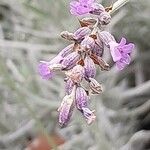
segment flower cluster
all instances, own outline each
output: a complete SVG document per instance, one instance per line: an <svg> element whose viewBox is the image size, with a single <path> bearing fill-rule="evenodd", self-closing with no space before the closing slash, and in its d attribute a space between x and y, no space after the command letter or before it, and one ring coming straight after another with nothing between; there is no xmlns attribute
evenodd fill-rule
<svg viewBox="0 0 150 150"><path fill-rule="evenodd" d="M130 63L131 59L130 60L130 55L134 46L132 43L126 44L126 39L122 38L119 44L115 39L113 35L106 31L102 31L100 27L110 23L111 18L108 10L104 8L101 4L96 3L95 0L79 0L79 2L73 0L70 4L70 10L71 14L76 15L83 15L88 13L92 15L96 16L96 19L92 17L84 18L79 20L81 27L77 29L73 34L67 31L63 31L61 34L61 37L71 42L71 44L59 52L58 55L48 62L44 61L41 61L38 68L39 72L43 79L51 79L54 75L55 71L62 71L66 75L65 82L65 88L66 96L64 97L60 106L58 109L59 115L59 123L62 128L67 125L69 121L73 111L75 107L79 110L87 122L89 125L94 121L96 117L93 110L89 109L90 94L99 94L102 92L102 88L100 84L94 79L96 75L96 65L100 67L104 71L108 71L110 68L109 64L104 61L102 57L104 49L104 45L110 49L110 53L114 62L115 62L118 69L121 70ZM83 81L88 83L89 87L87 88L82 86Z"/></svg>

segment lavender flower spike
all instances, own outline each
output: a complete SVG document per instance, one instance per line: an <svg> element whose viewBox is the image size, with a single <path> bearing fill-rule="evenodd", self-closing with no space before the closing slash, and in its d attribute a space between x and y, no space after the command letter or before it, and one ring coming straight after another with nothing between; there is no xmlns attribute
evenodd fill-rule
<svg viewBox="0 0 150 150"><path fill-rule="evenodd" d="M70 4L70 10L71 14L76 15L76 16L86 14L90 12L91 10L92 12L92 7L91 7L95 0L79 0L79 2L75 1L72 1Z"/></svg>
<svg viewBox="0 0 150 150"><path fill-rule="evenodd" d="M124 38L122 38L120 42L121 43L117 43L113 41L109 42L110 50L112 57L114 62L116 62L116 65L119 70L121 70L130 63L131 60L130 55L134 47L134 44L132 43L126 44L126 39Z"/></svg>

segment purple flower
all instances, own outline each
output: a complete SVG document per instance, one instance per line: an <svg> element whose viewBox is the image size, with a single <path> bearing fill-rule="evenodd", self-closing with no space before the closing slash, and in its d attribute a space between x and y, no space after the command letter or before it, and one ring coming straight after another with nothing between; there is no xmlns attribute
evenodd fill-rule
<svg viewBox="0 0 150 150"><path fill-rule="evenodd" d="M47 80L52 78L54 75L54 71L56 68L60 68L60 63L63 59L61 56L57 55L57 56L52 59L52 60L48 62L44 61L40 61L42 62L38 65L38 70L39 74L43 77L42 78Z"/></svg>
<svg viewBox="0 0 150 150"><path fill-rule="evenodd" d="M88 56L87 55L84 61L85 75L86 78L94 78L96 74L96 68L94 63L92 59Z"/></svg>
<svg viewBox="0 0 150 150"><path fill-rule="evenodd" d="M38 66L38 70L40 75L41 75L43 79L47 79L47 80L52 78L54 74L55 73L51 70L50 69L48 64L46 63L40 63Z"/></svg>
<svg viewBox="0 0 150 150"><path fill-rule="evenodd" d="M61 127L65 127L68 123L72 115L73 110L74 106L74 97L71 95L66 95L63 100L60 107L58 108L59 114L59 123Z"/></svg>
<svg viewBox="0 0 150 150"><path fill-rule="evenodd" d="M70 10L71 14L76 15L76 16L86 14L90 12L91 10L92 12L92 7L91 7L95 0L79 0L79 2L75 1L72 1L70 4Z"/></svg>
<svg viewBox="0 0 150 150"><path fill-rule="evenodd" d="M133 47L134 49L134 44L132 43L126 44L126 39L124 38L122 38L120 42L121 43L117 43L113 41L109 42L110 50L112 57L114 62L116 62L116 65L119 70L122 70L125 66L129 64L131 60L130 55L132 51Z"/></svg>

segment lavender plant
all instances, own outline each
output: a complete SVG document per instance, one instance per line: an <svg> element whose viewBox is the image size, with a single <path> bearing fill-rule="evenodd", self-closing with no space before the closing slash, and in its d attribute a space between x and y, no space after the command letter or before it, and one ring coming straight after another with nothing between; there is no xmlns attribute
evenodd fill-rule
<svg viewBox="0 0 150 150"><path fill-rule="evenodd" d="M112 58L118 69L121 70L125 68L129 64L131 60L130 54L134 48L134 43L127 43L125 38L123 37L120 42L116 41L113 35L102 29L111 22L111 14L113 6L105 8L94 0L80 0L78 1L72 1L70 4L70 10L71 14L77 16L90 15L90 17L84 17L79 20L81 27L77 29L73 34L67 31L63 31L61 34L61 37L71 42L71 44L59 52L57 56L50 61L41 61L38 67L39 72L43 79L52 79L56 71L62 71L65 75L65 86L66 96L64 97L60 106L58 109L59 115L59 123L61 127L65 127L69 122L74 108L76 107L81 113L89 125L94 121L96 117L93 109L92 111L89 107L90 96L93 94L100 94L102 91L102 86L94 79L96 75L96 65L100 67L102 71L109 71L110 65L102 58L103 52L105 47L109 48ZM89 87L84 87L82 83L86 81Z"/></svg>

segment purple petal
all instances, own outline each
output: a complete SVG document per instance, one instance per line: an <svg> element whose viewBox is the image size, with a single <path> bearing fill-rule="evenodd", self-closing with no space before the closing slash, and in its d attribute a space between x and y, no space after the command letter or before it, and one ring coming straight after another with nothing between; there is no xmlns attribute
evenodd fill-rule
<svg viewBox="0 0 150 150"><path fill-rule="evenodd" d="M119 46L124 46L126 44L126 40L123 36L119 44Z"/></svg>
<svg viewBox="0 0 150 150"><path fill-rule="evenodd" d="M118 62L117 60L116 65L119 70L123 70L127 64L123 62L119 61Z"/></svg>
<svg viewBox="0 0 150 150"><path fill-rule="evenodd" d="M82 6L83 5L77 7L77 12L79 15L83 15L84 14L89 13L90 10L92 10L88 7Z"/></svg>
<svg viewBox="0 0 150 150"><path fill-rule="evenodd" d="M126 53L126 57L125 55L121 60L122 62L126 64L130 64L131 60L130 56L127 54Z"/></svg>
<svg viewBox="0 0 150 150"><path fill-rule="evenodd" d="M129 45L125 45L121 48L123 49L123 53L129 54L130 53L131 53L134 48L134 44L132 43L127 44Z"/></svg>
<svg viewBox="0 0 150 150"><path fill-rule="evenodd" d="M122 57L122 56L118 48L118 43L117 43L113 41L109 43L110 47L110 52L114 62L119 61Z"/></svg>
<svg viewBox="0 0 150 150"><path fill-rule="evenodd" d="M51 79L52 78L54 74L52 70L51 71L46 63L40 63L38 67L39 74L41 75L43 79Z"/></svg>
<svg viewBox="0 0 150 150"><path fill-rule="evenodd" d="M91 4L95 2L95 0L80 0L78 1L82 4Z"/></svg>

